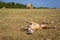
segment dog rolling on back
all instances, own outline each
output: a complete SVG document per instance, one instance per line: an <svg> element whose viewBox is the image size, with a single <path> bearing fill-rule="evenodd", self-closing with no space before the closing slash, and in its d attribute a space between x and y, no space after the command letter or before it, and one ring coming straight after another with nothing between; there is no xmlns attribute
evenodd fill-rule
<svg viewBox="0 0 60 40"><path fill-rule="evenodd" d="M29 23L27 30L28 28L28 33L32 33L36 30L47 29L52 28L56 28L54 27L47 27L48 23L46 22L42 22L41 24L31 21L33 22L29 22L27 19L26 22L28 25Z"/></svg>
<svg viewBox="0 0 60 40"><path fill-rule="evenodd" d="M27 26L33 30L43 29L41 28L43 27L39 26L41 25L35 22L34 21L30 22L27 20L25 20L27 24L30 24Z"/></svg>

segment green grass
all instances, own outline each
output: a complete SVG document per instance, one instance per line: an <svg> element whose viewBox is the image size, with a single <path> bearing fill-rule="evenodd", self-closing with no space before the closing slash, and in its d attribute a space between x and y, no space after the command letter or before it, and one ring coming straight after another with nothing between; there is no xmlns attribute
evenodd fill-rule
<svg viewBox="0 0 60 40"><path fill-rule="evenodd" d="M60 9L0 9L0 40L60 40ZM33 21L31 19L34 19L35 22L40 23L43 21L50 22L50 21L54 21L54 23L47 26L53 27L51 26L57 26L56 29L49 29L43 30L45 29L35 31L32 35L27 35L25 31L20 31L21 27L21 26L25 26L28 24L25 22L25 18L26 19L29 18L30 20L28 21Z"/></svg>

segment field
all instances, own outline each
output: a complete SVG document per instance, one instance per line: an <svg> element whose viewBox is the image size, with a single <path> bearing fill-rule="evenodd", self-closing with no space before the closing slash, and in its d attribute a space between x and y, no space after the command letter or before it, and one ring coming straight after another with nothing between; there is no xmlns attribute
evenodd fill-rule
<svg viewBox="0 0 60 40"><path fill-rule="evenodd" d="M60 9L0 9L0 40L60 40ZM44 29L35 31L34 33L29 35L25 33L27 32L25 31L20 31L21 27L22 26L26 26L27 24L25 21L25 19L29 19L27 18L31 19L28 21L32 21L32 18L35 22L40 23L43 21L49 22L54 21L54 23L47 26L49 27L56 26L56 29Z"/></svg>

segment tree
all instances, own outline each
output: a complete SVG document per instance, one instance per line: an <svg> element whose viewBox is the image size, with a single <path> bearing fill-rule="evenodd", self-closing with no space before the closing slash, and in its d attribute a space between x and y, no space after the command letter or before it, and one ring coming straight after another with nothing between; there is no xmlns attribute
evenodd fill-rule
<svg viewBox="0 0 60 40"><path fill-rule="evenodd" d="M14 2L5 3L5 2L0 1L0 8L4 7L9 8L25 8L25 5L18 3L15 4Z"/></svg>

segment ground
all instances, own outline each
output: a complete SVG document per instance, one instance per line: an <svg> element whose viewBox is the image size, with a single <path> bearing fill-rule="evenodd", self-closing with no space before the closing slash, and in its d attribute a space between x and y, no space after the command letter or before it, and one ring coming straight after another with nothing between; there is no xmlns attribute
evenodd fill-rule
<svg viewBox="0 0 60 40"><path fill-rule="evenodd" d="M60 9L0 9L0 40L60 40ZM20 28L21 30L21 26L26 26L27 24L25 21L25 19L29 19L27 18L31 19L29 20L30 22L32 18L35 22L40 23L43 21L45 21L49 23L50 22L52 21L55 22L47 26L50 27L56 26L56 29L44 29L35 31L34 33L29 35L25 33L27 32L25 31L21 31Z"/></svg>

